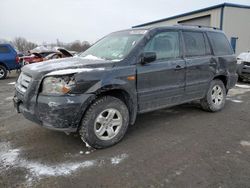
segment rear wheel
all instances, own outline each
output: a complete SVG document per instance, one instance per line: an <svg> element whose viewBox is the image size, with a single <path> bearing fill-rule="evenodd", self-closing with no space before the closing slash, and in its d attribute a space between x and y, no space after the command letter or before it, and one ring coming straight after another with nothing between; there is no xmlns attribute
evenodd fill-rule
<svg viewBox="0 0 250 188"><path fill-rule="evenodd" d="M7 75L7 70L4 66L0 65L0 79L5 79Z"/></svg>
<svg viewBox="0 0 250 188"><path fill-rule="evenodd" d="M127 107L120 99L110 96L106 96L96 100L90 107L85 114L83 118L81 127L79 132L83 140L93 148L105 148L113 145L119 142L124 136L127 130L129 122L129 113Z"/></svg>
<svg viewBox="0 0 250 188"><path fill-rule="evenodd" d="M226 90L224 84L221 80L216 79L212 81L206 95L201 101L201 105L204 110L211 112L215 112L220 111L224 107L226 99Z"/></svg>

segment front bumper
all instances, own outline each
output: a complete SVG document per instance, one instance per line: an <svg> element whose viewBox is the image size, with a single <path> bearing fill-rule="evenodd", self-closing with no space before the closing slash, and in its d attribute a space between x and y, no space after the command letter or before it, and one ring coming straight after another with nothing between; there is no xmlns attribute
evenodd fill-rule
<svg viewBox="0 0 250 188"><path fill-rule="evenodd" d="M237 72L239 76L239 77L247 79L250 79L250 68L250 63L248 63L249 65L247 65L244 63L240 64L238 64L237 67Z"/></svg>
<svg viewBox="0 0 250 188"><path fill-rule="evenodd" d="M83 114L90 102L93 95L91 94L72 95L62 96L54 96L42 95L34 96L29 102L23 101L18 92L17 92L13 99L14 105L18 113L22 113L25 118L42 126L43 127L50 129L67 132L76 132L81 121Z"/></svg>

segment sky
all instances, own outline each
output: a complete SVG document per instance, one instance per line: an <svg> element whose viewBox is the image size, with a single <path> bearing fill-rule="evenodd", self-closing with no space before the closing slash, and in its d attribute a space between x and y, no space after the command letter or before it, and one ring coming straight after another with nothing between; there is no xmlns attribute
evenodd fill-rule
<svg viewBox="0 0 250 188"><path fill-rule="evenodd" d="M27 40L41 44L45 42L49 43L56 42L57 39L64 42L72 42L76 40L84 41L88 41L92 43L111 32L124 29L131 28L132 26L172 16L206 7L224 3L225 1L215 0L204 1L196 0L113 0L0 0L0 39L11 40L16 37L25 37ZM232 1L228 1L226 2L232 3L250 5L249 0L236 0Z"/></svg>

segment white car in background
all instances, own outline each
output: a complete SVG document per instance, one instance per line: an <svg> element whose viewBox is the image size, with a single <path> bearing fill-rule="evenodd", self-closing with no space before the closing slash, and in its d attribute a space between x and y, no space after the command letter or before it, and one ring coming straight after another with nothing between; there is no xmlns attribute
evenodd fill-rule
<svg viewBox="0 0 250 188"><path fill-rule="evenodd" d="M244 52L246 53L241 53L237 58L237 72L239 76L239 81L250 80L250 52Z"/></svg>

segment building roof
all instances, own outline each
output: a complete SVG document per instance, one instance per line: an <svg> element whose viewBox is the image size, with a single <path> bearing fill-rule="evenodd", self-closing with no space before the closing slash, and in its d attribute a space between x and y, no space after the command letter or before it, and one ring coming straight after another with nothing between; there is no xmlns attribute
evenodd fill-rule
<svg viewBox="0 0 250 188"><path fill-rule="evenodd" d="M212 6L206 8L200 9L193 11L182 14L181 14L174 16L158 20L150 22L149 22L142 24L134 26L133 27L133 28L137 27L141 27L146 26L148 25L157 23L170 20L173 19L182 17L187 16L194 14L196 14L202 12L211 10L219 8L227 7L244 8L250 9L250 5L244 5L228 3L222 3L224 4L220 4Z"/></svg>

